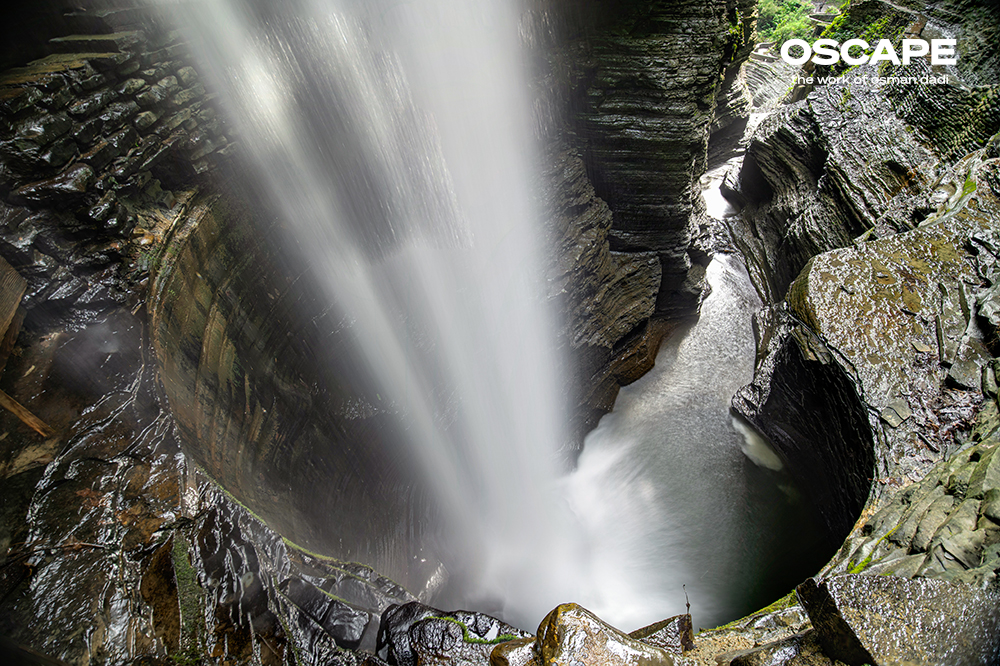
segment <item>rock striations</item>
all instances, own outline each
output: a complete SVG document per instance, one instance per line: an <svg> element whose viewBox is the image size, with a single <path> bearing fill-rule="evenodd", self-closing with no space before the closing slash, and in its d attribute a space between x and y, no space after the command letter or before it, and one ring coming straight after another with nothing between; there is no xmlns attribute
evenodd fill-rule
<svg viewBox="0 0 1000 666"><path fill-rule="evenodd" d="M148 256L142 256L132 271L125 267L129 241L144 238L148 246L155 217L168 215L180 196L170 190L207 172L233 152L223 122L176 35L156 30L128 12L108 11L97 16L69 15L68 27L93 32L52 39L54 54L0 73L0 251L29 282L26 308L43 316L90 317L125 297L120 283L140 280L148 269Z"/></svg>
<svg viewBox="0 0 1000 666"><path fill-rule="evenodd" d="M732 664L861 663L991 663L998 657L996 589L998 531L994 518L994 452L998 446L995 360L996 225L1000 215L1000 159L992 147L1000 129L1000 71L979 46L979 34L994 34L997 18L986 19L985 3L886 3L856 2L827 29L837 37L933 38L946 35L958 38L960 66L931 68L923 59L908 66L851 69L832 82L801 88L802 98L762 122L731 191L743 204L744 228L737 239L775 304L758 318L760 364L754 382L737 396L733 405L759 427L802 474L809 466L795 442L819 444L819 457L840 450L816 470L812 492L822 508L847 500L856 507L836 528L848 539L819 575L777 606L730 627L699 635L705 644L726 645L760 629L771 636L727 657ZM823 424L854 423L828 441L826 432L810 432L806 439L788 436L835 405L840 416ZM784 613L808 611L811 623L777 631ZM816 399L816 383L827 387L828 397Z"/></svg>
<svg viewBox="0 0 1000 666"><path fill-rule="evenodd" d="M554 293L563 308L568 346L576 353L578 424L584 432L611 406L619 386L634 380L651 366L667 321L696 314L703 293L705 255L693 248L701 202L699 180L707 166L709 137L741 132L748 117L749 95L740 71L752 47L754 3L715 0L707 3L666 2L618 4L597 0L583 3L538 3L524 15L523 32L536 64L536 127L548 149L542 197L552 226L557 262L552 270Z"/></svg>

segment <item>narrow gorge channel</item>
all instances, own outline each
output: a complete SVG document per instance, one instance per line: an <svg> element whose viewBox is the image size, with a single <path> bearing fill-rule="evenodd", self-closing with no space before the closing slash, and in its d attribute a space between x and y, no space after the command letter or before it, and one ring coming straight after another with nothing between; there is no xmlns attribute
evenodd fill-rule
<svg viewBox="0 0 1000 666"><path fill-rule="evenodd" d="M576 469L563 481L567 499L585 534L588 585L580 590L581 603L619 627L638 627L656 622L666 608L689 602L695 626L718 626L768 604L825 562L831 553L822 520L770 444L730 408L734 394L753 380L757 352L752 319L762 305L741 256L731 247L714 254L707 270L708 293L695 322L683 326L663 342L652 370L619 392L614 408L586 438ZM716 234L726 238L725 220L739 213L722 195L721 182L742 162L742 154L708 171L702 179L702 197Z"/></svg>

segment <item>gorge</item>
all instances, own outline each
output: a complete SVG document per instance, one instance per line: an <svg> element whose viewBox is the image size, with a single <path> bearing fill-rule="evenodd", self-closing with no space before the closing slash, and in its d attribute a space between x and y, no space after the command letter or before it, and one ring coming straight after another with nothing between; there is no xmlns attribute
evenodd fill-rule
<svg viewBox="0 0 1000 666"><path fill-rule="evenodd" d="M895 5L855 1L826 29L845 39L877 29L892 39L956 35L960 61L942 87L865 86L862 67L835 85L781 91L766 63L753 60L753 2L561 3L422 10L419 4L289 10L250 4L228 16L222 3L201 3L178 30L155 8L115 3L41 7L22 24L25 54L6 55L2 79L3 255L14 274L11 346L2 388L47 422L44 437L5 413L2 633L46 663L521 663L562 658L550 639L590 616L561 605L529 636L543 614L594 582L581 563L578 537L550 482L571 467L586 476L615 412L580 446L628 383L647 384L662 339L662 370L686 328L708 325L714 301L706 286L728 254L742 254L763 306L754 317L742 378L724 390L750 440L764 434L817 519L826 546L812 550L805 534L758 526L787 556L789 578L739 613L803 585L766 610L692 637L683 617L608 640L663 663L889 663L901 657L837 611L873 595L889 629L909 621L905 599L922 599L935 621L904 657L919 663L979 663L996 657L995 570L998 565L994 281L998 184L997 17L974 1ZM721 184L742 215L711 221L698 180L737 144L752 100L776 108L747 139L745 160ZM703 524L734 508L695 480L698 493ZM726 454L754 473L725 414ZM512 69L490 48L497 40L530 57ZM619 547L637 530L612 517ZM723 567L740 588L748 560ZM960 631L962 651L933 641ZM609 559L624 571L635 547ZM680 614L684 590L661 615ZM906 67L919 76L931 67L918 59ZM478 611L442 612L414 601ZM663 464L685 472L686 454ZM624 514L642 526L649 510ZM654 568L670 556L651 547ZM442 91L421 78L458 84ZM691 614L706 612L696 592Z"/></svg>

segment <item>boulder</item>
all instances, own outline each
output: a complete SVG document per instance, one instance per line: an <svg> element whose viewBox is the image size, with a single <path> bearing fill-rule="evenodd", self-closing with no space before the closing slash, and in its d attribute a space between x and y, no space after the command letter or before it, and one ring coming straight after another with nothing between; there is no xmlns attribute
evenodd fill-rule
<svg viewBox="0 0 1000 666"><path fill-rule="evenodd" d="M662 648L674 654L678 654L695 648L692 620L690 614L683 614L666 619L631 632L629 636L653 646Z"/></svg>
<svg viewBox="0 0 1000 666"><path fill-rule="evenodd" d="M603 622L589 611L576 604L570 603L558 606L542 621L537 633L539 652L543 664L554 666L673 666L674 661L669 652L662 648L653 646L631 637Z"/></svg>
<svg viewBox="0 0 1000 666"><path fill-rule="evenodd" d="M444 612L417 602L412 602L401 605L392 605L383 612L377 640L377 653L379 657L396 666L412 666L416 663L410 644L409 629L415 624L426 618L445 614Z"/></svg>
<svg viewBox="0 0 1000 666"><path fill-rule="evenodd" d="M495 646L490 654L490 666L541 666L536 646L536 640L532 637L513 640Z"/></svg>
<svg viewBox="0 0 1000 666"><path fill-rule="evenodd" d="M1000 596L994 588L986 591L970 586L929 579L908 579L892 576L842 575L823 580L809 579L795 590L808 613L826 655L854 666L893 664L931 665L946 664L957 666L994 663L1000 654Z"/></svg>

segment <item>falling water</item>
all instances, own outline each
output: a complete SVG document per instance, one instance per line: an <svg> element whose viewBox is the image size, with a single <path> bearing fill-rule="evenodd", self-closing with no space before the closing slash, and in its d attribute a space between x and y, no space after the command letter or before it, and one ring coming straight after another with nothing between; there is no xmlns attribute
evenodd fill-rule
<svg viewBox="0 0 1000 666"><path fill-rule="evenodd" d="M748 317L758 303L736 261L719 258L709 270L713 289L697 325L660 353L655 371L621 393L617 407L588 438L577 472L558 479L557 448L564 440L559 358L552 345L554 327L543 297L541 223L528 201L532 153L513 2L304 0L291 12L248 1L206 0L177 7L193 36L202 73L218 91L262 186L322 279L327 299L355 332L359 364L378 383L380 408L399 417L409 442L413 464L433 491L449 526L442 543L463 604L500 599L507 618L530 629L557 603L578 600L619 626L629 629L682 610L686 588L697 618L707 622L729 617L752 597L765 533L776 534L775 523L750 507L792 503L740 451L744 443L727 414L730 396L750 378L754 353Z"/></svg>
<svg viewBox="0 0 1000 666"><path fill-rule="evenodd" d="M361 365L377 382L383 409L400 417L412 450L411 458L433 490L451 531L439 547L448 563L463 563L466 594L476 598L516 597L544 585L546 605L566 599L569 582L580 578L568 560L555 572L533 565L539 553L576 552L562 512L552 501L565 412L558 383L559 361L544 293L539 219L529 203L532 149L519 52L515 2L446 0L404 2L335 0L299 3L293 13L235 0L207 0L183 5L181 21L192 30L202 73L218 91L268 196L322 278L327 298L353 326Z"/></svg>

